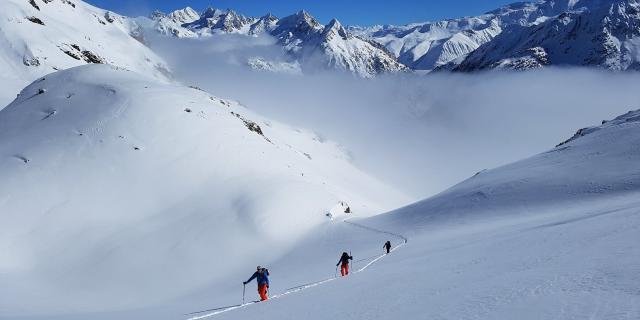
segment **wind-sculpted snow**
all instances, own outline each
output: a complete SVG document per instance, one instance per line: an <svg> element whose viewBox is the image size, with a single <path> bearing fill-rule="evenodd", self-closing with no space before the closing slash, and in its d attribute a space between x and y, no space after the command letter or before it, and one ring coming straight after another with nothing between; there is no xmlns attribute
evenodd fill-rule
<svg viewBox="0 0 640 320"><path fill-rule="evenodd" d="M328 219L325 215L342 201L358 214L370 214L402 204L406 198L353 167L339 146L307 132L285 126L257 115L236 102L218 98L196 88L162 84L132 72L105 65L90 65L54 73L38 80L23 90L15 101L0 112L0 270L1 315L40 314L137 308L187 294L206 285L212 287L239 271L237 267L272 262L309 230Z"/></svg>

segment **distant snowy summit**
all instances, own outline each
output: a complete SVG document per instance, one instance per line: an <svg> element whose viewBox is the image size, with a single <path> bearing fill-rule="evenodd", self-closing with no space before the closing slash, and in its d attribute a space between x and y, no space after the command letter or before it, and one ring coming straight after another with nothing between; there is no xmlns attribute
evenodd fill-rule
<svg viewBox="0 0 640 320"><path fill-rule="evenodd" d="M350 27L351 32L383 44L402 63L415 70L449 70L465 72L496 69L509 70L527 70L550 66L582 66L597 67L612 70L639 70L640 57L640 4L637 0L546 0L533 2L520 2L505 6L480 16L400 26Z"/></svg>
<svg viewBox="0 0 640 320"><path fill-rule="evenodd" d="M307 69L335 69L351 72L363 77L370 77L384 73L392 73L410 70L405 66L398 62L396 57L384 47L375 41L357 36L348 31L339 21L333 19L326 26L320 23L306 11L300 11L292 15L280 19L270 14L258 18L252 17L246 17L232 10L224 10L209 8L199 15L190 7L167 14L156 12L151 17L155 22L154 29L163 34L183 38L192 38L205 37L217 34L240 34L250 36L268 35L273 36L291 58L294 64L298 63Z"/></svg>

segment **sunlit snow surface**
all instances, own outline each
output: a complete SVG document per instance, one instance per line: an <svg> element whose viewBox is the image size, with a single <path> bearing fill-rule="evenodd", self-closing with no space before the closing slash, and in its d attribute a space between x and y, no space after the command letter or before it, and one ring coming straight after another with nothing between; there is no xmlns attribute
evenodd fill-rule
<svg viewBox="0 0 640 320"><path fill-rule="evenodd" d="M373 214L405 203L408 199L353 167L340 147L313 134L262 118L236 102L221 99L194 88L162 84L135 73L104 65L89 65L47 75L24 89L16 100L0 112L0 212L2 219L0 238L1 301L3 313L18 314L113 310L117 308L135 308L176 298L199 288L222 283L243 266L274 261L312 228L329 220L326 214L342 201L358 214Z"/></svg>
<svg viewBox="0 0 640 320"><path fill-rule="evenodd" d="M21 128L21 139L2 140L2 187L2 270L3 319L41 314L43 319L188 319L187 313L242 303L242 285L259 263L270 268L272 300L211 315L210 319L324 319L328 318L369 319L425 318L444 319L524 319L557 318L638 319L640 307L640 253L636 244L640 238L640 202L638 198L640 142L638 112L629 113L598 127L582 130L574 139L554 149L516 163L483 172L430 199L379 216L347 220L368 228L329 219L321 213L337 206L336 191L353 198L355 212L366 212L365 203L388 198L389 192L339 159L333 160L326 188L314 183L328 164L302 166L312 160L296 150L310 150L326 160L341 154L333 145L302 139L288 147L284 139L297 135L282 125L264 126L264 137L250 130L230 110L264 125L264 121L236 103L221 101L195 89L153 84L133 74L104 66L79 68L53 75L55 86L45 79L26 88L19 99L1 113L3 138ZM363 271L335 280L337 261L342 250L353 254L357 271L378 258ZM395 234L407 237L407 244L381 259L383 241L391 240L395 248L404 241ZM254 282L246 287L247 302L257 298ZM353 189L342 188L347 179L360 183Z"/></svg>
<svg viewBox="0 0 640 320"><path fill-rule="evenodd" d="M388 214L356 221L361 224L406 235L409 241L405 247L373 265L365 272L281 299L217 315L214 319L244 319L262 316L272 319L325 319L330 318L375 319L637 319L640 315L640 248L636 245L640 239L640 203L638 189L640 184L639 149L640 112L631 112L601 126L582 130L575 139L548 152L496 169L485 171L434 197ZM306 244L297 249L299 256L292 254L286 261L304 261L295 270L315 268L316 263L328 267L329 257L323 257L312 263L303 252L309 250ZM358 231L344 229L342 235L356 253L374 249L382 241L355 242L350 233Z"/></svg>
<svg viewBox="0 0 640 320"><path fill-rule="evenodd" d="M640 180L640 113L631 112L599 126L580 131L571 141L525 160L482 172L433 197L376 217L370 217L405 204L408 198L372 178L383 177L410 190L438 189L474 169L502 163L564 139L556 133L633 106L636 101L635 74L613 75L577 70L556 70L526 74L481 74L473 77L440 75L419 81L413 77L384 77L366 82L332 74L286 76L264 72L247 74L226 67L214 50L185 54L196 45L174 50L176 78L248 102L251 108L307 130L297 129L266 118L235 101L223 99L196 88L166 83L165 62L132 36L134 21L79 2L38 0L39 11L26 1L10 0L1 2L0 43L0 103L17 99L0 112L0 319L187 319L189 312L241 304L242 284L260 264L271 270L271 301L198 315L210 319L636 319L640 318L640 202L637 191ZM445 62L493 37L493 24L475 39L454 34L440 46L446 54L429 56L425 63ZM355 259L350 277L337 278L335 265L342 251L350 252ZM84 66L46 76L50 72L87 63L83 51L90 51L113 66ZM352 52L354 47L343 45L335 22L334 52ZM389 239L397 249L388 256L382 255L382 244ZM246 301L256 300L255 283L246 286ZM358 170L351 161L384 163ZM330 141L334 138L349 145L349 149ZM217 46L234 47L228 39ZM426 52L417 45L414 57Z"/></svg>

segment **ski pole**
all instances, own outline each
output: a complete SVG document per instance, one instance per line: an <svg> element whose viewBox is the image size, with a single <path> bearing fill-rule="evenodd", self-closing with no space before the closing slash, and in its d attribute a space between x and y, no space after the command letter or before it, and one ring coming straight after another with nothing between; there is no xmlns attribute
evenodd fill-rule
<svg viewBox="0 0 640 320"><path fill-rule="evenodd" d="M336 266L335 273L334 274L334 278L338 278L337 277L338 266Z"/></svg>
<svg viewBox="0 0 640 320"><path fill-rule="evenodd" d="M355 270L355 261L354 261L350 250L349 255L352 259L350 260L352 260L351 265L351 269L354 270ZM348 260L347 261L348 263Z"/></svg>
<svg viewBox="0 0 640 320"><path fill-rule="evenodd" d="M243 284L243 290L242 301L243 306L245 302L245 294L246 284Z"/></svg>

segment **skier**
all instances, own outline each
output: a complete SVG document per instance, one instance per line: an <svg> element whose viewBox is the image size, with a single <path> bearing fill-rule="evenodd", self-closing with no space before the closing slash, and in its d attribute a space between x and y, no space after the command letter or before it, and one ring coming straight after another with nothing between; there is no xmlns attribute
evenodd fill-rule
<svg viewBox="0 0 640 320"><path fill-rule="evenodd" d="M386 242L383 246L383 247L386 251L386 254L389 254L390 252L391 247L391 243L390 241L386 241Z"/></svg>
<svg viewBox="0 0 640 320"><path fill-rule="evenodd" d="M250 282L255 278L257 279L258 287L258 292L260 296L261 301L269 300L267 293L269 286L269 278L268 280L269 273L268 269L257 266L257 270L247 281L243 282L243 286Z"/></svg>
<svg viewBox="0 0 640 320"><path fill-rule="evenodd" d="M349 260L353 260L353 257L348 254L345 252L343 252L337 264L335 265L337 266L341 264L341 275L344 276L349 274Z"/></svg>

